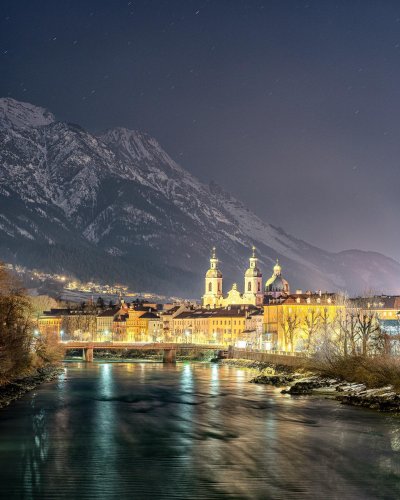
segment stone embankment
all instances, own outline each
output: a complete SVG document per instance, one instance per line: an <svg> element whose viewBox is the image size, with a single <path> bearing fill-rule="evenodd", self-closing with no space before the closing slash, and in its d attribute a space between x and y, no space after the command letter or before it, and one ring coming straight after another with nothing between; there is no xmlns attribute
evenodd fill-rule
<svg viewBox="0 0 400 500"><path fill-rule="evenodd" d="M41 384L55 379L64 370L58 365L50 365L38 369L35 374L20 378L6 384L0 386L0 408L7 406L13 401L20 398L26 393L34 389Z"/></svg>
<svg viewBox="0 0 400 500"><path fill-rule="evenodd" d="M309 395L314 394L333 398L344 404L369 408L384 412L400 413L400 394L394 390L393 386L389 385L382 387L368 389L365 384L351 383L341 380L321 376L320 374L311 372L306 370L298 370L294 371L291 367L283 367L274 365L270 363L265 363L242 359L228 359L221 363L235 366L249 370L258 373L249 381L252 383L271 385L277 387L285 387L281 392L282 394L299 395Z"/></svg>

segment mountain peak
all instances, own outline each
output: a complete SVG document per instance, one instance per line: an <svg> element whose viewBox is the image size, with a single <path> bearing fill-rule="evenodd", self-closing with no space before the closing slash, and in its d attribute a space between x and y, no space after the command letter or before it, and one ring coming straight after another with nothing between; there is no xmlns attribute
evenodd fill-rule
<svg viewBox="0 0 400 500"><path fill-rule="evenodd" d="M53 114L44 108L32 104L19 101L9 97L0 98L0 128L7 128L11 126L13 127L20 128L35 127L47 125L55 121L55 118Z"/></svg>
<svg viewBox="0 0 400 500"><path fill-rule="evenodd" d="M148 134L137 130L133 130L122 127L115 127L106 131L98 136L105 144L116 152L123 155L128 160L136 162L158 162L168 166L175 171L183 172L183 170L164 150L155 138Z"/></svg>

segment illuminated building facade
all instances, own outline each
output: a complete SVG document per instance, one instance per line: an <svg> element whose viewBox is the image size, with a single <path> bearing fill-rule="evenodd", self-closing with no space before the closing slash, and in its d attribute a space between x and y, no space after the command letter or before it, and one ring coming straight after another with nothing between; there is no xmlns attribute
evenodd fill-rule
<svg viewBox="0 0 400 500"><path fill-rule="evenodd" d="M62 329L62 315L58 313L53 310L55 312L47 311L37 319L37 329L39 333L45 336L52 335L57 336L55 337L60 338Z"/></svg>
<svg viewBox="0 0 400 500"><path fill-rule="evenodd" d="M172 336L174 342L193 343L213 343L227 345L250 346L250 344L259 345L261 341L253 339L257 335L262 335L262 322L263 318L258 307L250 305L230 305L230 306L211 309L207 308L195 309L182 312L173 318L172 323L173 332Z"/></svg>
<svg viewBox="0 0 400 500"><path fill-rule="evenodd" d="M128 308L126 322L126 341L133 342L152 342L159 337L159 333L162 328L162 321L156 310L150 307L149 308L139 307Z"/></svg>
<svg viewBox="0 0 400 500"><path fill-rule="evenodd" d="M278 351L301 351L307 348L308 342L317 331L320 331L324 324L332 327L336 318L339 309L344 309L343 303L336 294L306 292L286 296L272 297L265 302L264 309L264 316L265 340L267 344L267 348Z"/></svg>

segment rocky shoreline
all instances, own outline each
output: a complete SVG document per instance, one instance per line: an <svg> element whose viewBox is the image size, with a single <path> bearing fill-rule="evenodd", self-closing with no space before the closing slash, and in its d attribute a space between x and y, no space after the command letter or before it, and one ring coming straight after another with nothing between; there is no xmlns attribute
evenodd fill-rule
<svg viewBox="0 0 400 500"><path fill-rule="evenodd" d="M389 385L377 388L367 388L365 384L357 383L351 383L341 380L325 377L317 373L291 371L289 367L285 367L281 371L281 367L270 365L264 363L245 360L234 359L232 360L225 360L221 363L235 366L253 371L260 372L249 381L252 383L271 385L275 387L284 387L281 392L283 394L298 395L319 395L336 399L339 403L368 408L383 412L400 413L400 394L394 390L393 386Z"/></svg>
<svg viewBox="0 0 400 500"><path fill-rule="evenodd" d="M63 372L63 368L59 365L49 365L44 367L37 369L36 373L28 376L19 378L0 387L0 408L7 406L12 402L18 399L44 382L50 381L56 378L59 374Z"/></svg>

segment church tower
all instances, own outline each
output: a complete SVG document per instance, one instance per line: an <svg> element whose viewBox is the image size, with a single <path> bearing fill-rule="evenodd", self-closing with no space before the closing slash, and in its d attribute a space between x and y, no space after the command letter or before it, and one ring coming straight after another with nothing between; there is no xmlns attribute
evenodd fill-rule
<svg viewBox="0 0 400 500"><path fill-rule="evenodd" d="M252 255L249 260L249 267L245 273L245 286L243 296L243 302L249 304L260 306L263 304L263 294L262 279L262 275L258 266L258 259L255 254L256 249L253 245L252 250Z"/></svg>
<svg viewBox="0 0 400 500"><path fill-rule="evenodd" d="M218 267L218 260L216 256L216 250L214 246L212 250L212 255L210 259L210 267L206 274L205 279L205 292L203 296L203 306L206 307L206 306L215 307L219 306L222 298L222 274Z"/></svg>

